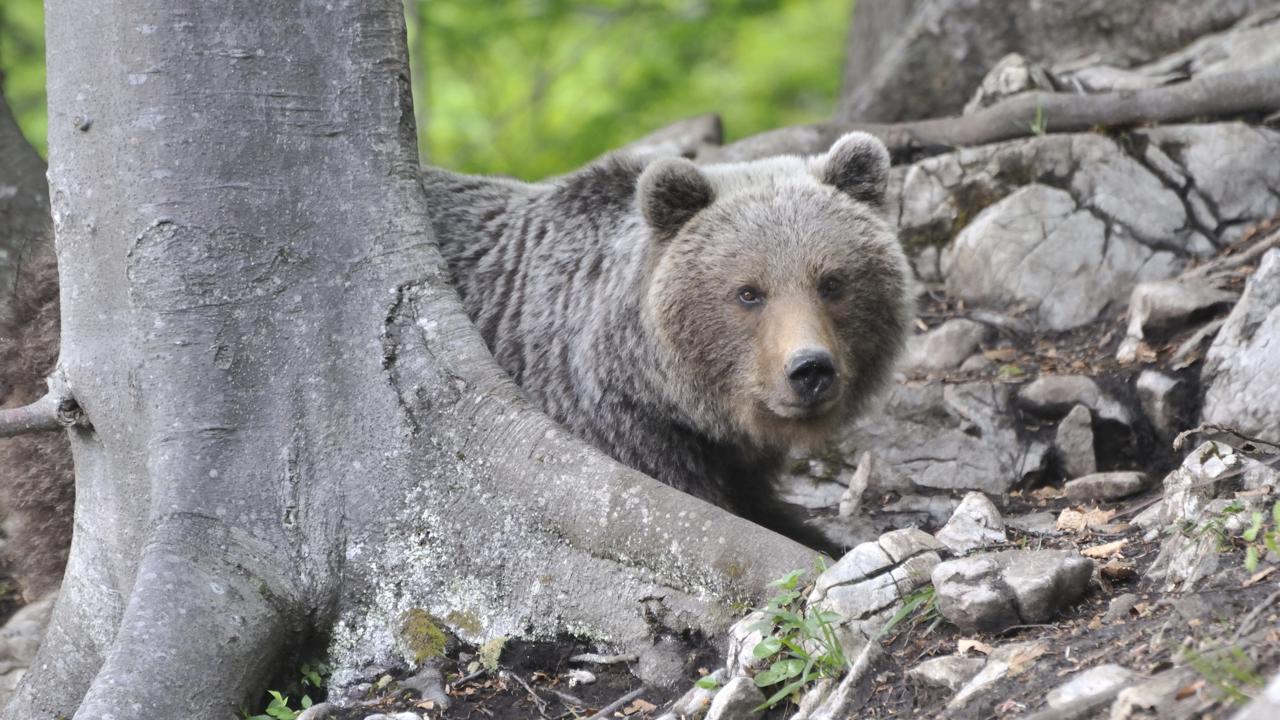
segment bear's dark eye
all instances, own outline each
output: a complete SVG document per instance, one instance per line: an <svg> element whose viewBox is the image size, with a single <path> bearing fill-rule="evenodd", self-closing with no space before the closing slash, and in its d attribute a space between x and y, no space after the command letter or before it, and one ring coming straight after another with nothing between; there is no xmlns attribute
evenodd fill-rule
<svg viewBox="0 0 1280 720"><path fill-rule="evenodd" d="M764 298L763 294L755 288L748 286L744 286L738 290L737 295L739 302L745 305L750 306L758 305L763 302Z"/></svg>
<svg viewBox="0 0 1280 720"><path fill-rule="evenodd" d="M819 283L819 294L825 300L831 300L839 297L843 289L843 284L839 278L833 277L826 277Z"/></svg>

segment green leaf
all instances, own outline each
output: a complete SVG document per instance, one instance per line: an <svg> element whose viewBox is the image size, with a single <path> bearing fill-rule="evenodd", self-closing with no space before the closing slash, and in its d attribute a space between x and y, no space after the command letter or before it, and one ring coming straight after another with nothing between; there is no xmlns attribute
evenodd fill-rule
<svg viewBox="0 0 1280 720"><path fill-rule="evenodd" d="M789 696L801 687L810 681L818 679L816 676L806 676L789 683L769 697L759 706L754 709L758 711L770 708Z"/></svg>
<svg viewBox="0 0 1280 720"><path fill-rule="evenodd" d="M1280 499L1273 506L1272 513L1273 523L1280 529Z"/></svg>
<svg viewBox="0 0 1280 720"><path fill-rule="evenodd" d="M770 669L778 674L784 679L789 679L798 676L804 672L806 665L804 659L795 658L791 658L775 662Z"/></svg>
<svg viewBox="0 0 1280 720"><path fill-rule="evenodd" d="M752 653L755 658L763 658L771 656L780 651L782 647L782 641L776 637L767 637L755 646Z"/></svg>
<svg viewBox="0 0 1280 720"><path fill-rule="evenodd" d="M1280 543L1277 542L1277 534L1274 532L1270 532L1264 535L1264 543L1268 550L1275 555L1280 556Z"/></svg>
<svg viewBox="0 0 1280 720"><path fill-rule="evenodd" d="M695 684L695 686L702 689L713 690L719 687L719 683L715 677L708 675L698 680Z"/></svg>
<svg viewBox="0 0 1280 720"><path fill-rule="evenodd" d="M1257 568L1259 560L1257 546L1251 545L1246 548L1246 554L1244 564L1246 569L1251 573L1255 572Z"/></svg>
<svg viewBox="0 0 1280 720"><path fill-rule="evenodd" d="M775 684L784 679L779 673L771 669L763 671L756 675L754 680L757 687L764 687Z"/></svg>
<svg viewBox="0 0 1280 720"><path fill-rule="evenodd" d="M1264 519L1263 513L1259 511L1252 512L1250 527L1244 531L1243 538L1248 542L1253 542L1255 541L1262 526Z"/></svg>
<svg viewBox="0 0 1280 720"><path fill-rule="evenodd" d="M303 695L300 704L301 708L305 710L311 707L313 703L312 699L307 695Z"/></svg>
<svg viewBox="0 0 1280 720"><path fill-rule="evenodd" d="M771 585L787 590L791 590L795 589L800 579L804 574L804 570L795 570L787 575L772 582Z"/></svg>

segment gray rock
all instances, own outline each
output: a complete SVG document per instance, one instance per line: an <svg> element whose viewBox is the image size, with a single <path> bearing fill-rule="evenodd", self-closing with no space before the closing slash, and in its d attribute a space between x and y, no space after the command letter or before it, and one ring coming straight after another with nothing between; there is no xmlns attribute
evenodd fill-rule
<svg viewBox="0 0 1280 720"><path fill-rule="evenodd" d="M1143 371L1137 378L1135 386L1144 413L1155 429L1164 437L1171 437L1181 430L1179 418L1180 410L1186 402L1185 382L1155 370L1148 369Z"/></svg>
<svg viewBox="0 0 1280 720"><path fill-rule="evenodd" d="M736 677L729 680L715 695L707 712L706 720L747 720L760 717L763 712L755 709L767 699L749 677Z"/></svg>
<svg viewBox="0 0 1280 720"><path fill-rule="evenodd" d="M1111 706L1109 716L1110 720L1146 720L1150 718L1179 718L1188 716L1185 710L1181 713L1176 709L1180 703L1178 691L1197 681L1200 677L1194 669L1187 667L1177 667L1158 674L1144 682L1122 689ZM1268 720L1275 715L1263 715L1249 720Z"/></svg>
<svg viewBox="0 0 1280 720"><path fill-rule="evenodd" d="M1067 498L1074 503L1095 502L1113 500L1130 496L1139 493L1147 487L1147 479L1144 473L1125 471L1123 472L1109 472L1090 474L1067 482L1064 488Z"/></svg>
<svg viewBox="0 0 1280 720"><path fill-rule="evenodd" d="M972 679L984 666L986 660L956 655L950 655L925 660L909 670L905 675L908 681L920 686L944 688L953 692L957 691Z"/></svg>
<svg viewBox="0 0 1280 720"><path fill-rule="evenodd" d="M778 480L779 498L783 501L809 509L823 509L838 506L848 487L835 481L796 475L784 475Z"/></svg>
<svg viewBox="0 0 1280 720"><path fill-rule="evenodd" d="M1228 317L1206 355L1202 375L1202 383L1206 388L1202 417L1204 422L1229 426L1246 435L1270 437L1280 425L1280 336L1280 249L1272 249L1265 254L1257 270L1248 282L1242 297Z"/></svg>
<svg viewBox="0 0 1280 720"><path fill-rule="evenodd" d="M978 548L1005 542L1007 538L1003 519L999 511L987 496L978 492L970 492L962 500L945 526L935 534L936 539L957 554L963 554Z"/></svg>
<svg viewBox="0 0 1280 720"><path fill-rule="evenodd" d="M1103 621L1110 624L1129 621L1132 609L1137 605L1139 598L1136 594L1130 593L1125 593L1114 598L1109 602L1107 611L1104 616Z"/></svg>
<svg viewBox="0 0 1280 720"><path fill-rule="evenodd" d="M948 709L960 708L1010 673L1013 667L1019 664L1026 664L1049 651L1049 645L1043 641L1029 641L1004 645L995 649L990 655L980 671L962 687L947 705Z"/></svg>
<svg viewBox="0 0 1280 720"><path fill-rule="evenodd" d="M438 666L429 663L413 675L398 682L399 686L413 690L423 700L431 701L437 709L446 710L451 706L451 700L445 691L443 675Z"/></svg>
<svg viewBox="0 0 1280 720"><path fill-rule="evenodd" d="M379 713L365 716L364 720L423 720L422 716L416 713L410 712L398 712L389 714Z"/></svg>
<svg viewBox="0 0 1280 720"><path fill-rule="evenodd" d="M1183 47L1189 39L1224 28L1256 8L1265 6L1265 0L1223 0L1211 3L1181 0L1152 3L1117 3L1104 0L1052 0L1014 5L996 0L903 0L859 5L850 30L837 120L888 122L958 114L991 67L1007 53L1018 52L1034 62L1057 64L1093 57L1093 63L1127 67L1159 58L1163 53Z"/></svg>
<svg viewBox="0 0 1280 720"><path fill-rule="evenodd" d="M639 652L635 671L638 677L650 684L665 687L673 687L682 681L685 675L684 666L684 646L677 640L667 637L662 637Z"/></svg>
<svg viewBox="0 0 1280 720"><path fill-rule="evenodd" d="M959 367L960 372L985 372L989 371L994 367L994 363L982 354L975 354L966 359Z"/></svg>
<svg viewBox="0 0 1280 720"><path fill-rule="evenodd" d="M1249 705L1235 716L1234 720L1272 720L1280 716L1280 674L1276 674L1268 684L1261 694L1256 697Z"/></svg>
<svg viewBox="0 0 1280 720"><path fill-rule="evenodd" d="M9 668L17 667L28 668L35 657L49 622L58 594L54 591L35 601L24 606L15 612L0 630L0 662L6 663Z"/></svg>
<svg viewBox="0 0 1280 720"><path fill-rule="evenodd" d="M1076 673L1066 682L1048 693L1046 700L1049 707L1057 709L1069 707L1088 699L1104 698L1108 701L1124 687L1132 683L1135 677L1133 673L1120 665L1112 664L1104 664Z"/></svg>
<svg viewBox="0 0 1280 720"><path fill-rule="evenodd" d="M313 705L299 714L294 720L327 720L333 716L335 708L327 702L321 702Z"/></svg>
<svg viewBox="0 0 1280 720"><path fill-rule="evenodd" d="M763 631L757 627L767 620L767 616L761 611L754 611L737 622L730 628L726 667L731 676L744 676L752 674L763 666L764 661L753 656L754 649L763 639Z"/></svg>
<svg viewBox="0 0 1280 720"><path fill-rule="evenodd" d="M909 338L902 366L904 371L926 372L948 370L957 367L976 350L986 335L987 329L983 324L962 318L954 318L923 334Z"/></svg>
<svg viewBox="0 0 1280 720"><path fill-rule="evenodd" d="M1076 405L1059 424L1055 436L1055 450L1064 474L1069 478L1077 478L1095 473L1097 469L1094 447L1094 435L1092 427L1092 418L1090 410L1085 405Z"/></svg>
<svg viewBox="0 0 1280 720"><path fill-rule="evenodd" d="M1026 475L1040 471L1043 458L1029 442L1019 436L1011 418L1009 385L982 381L950 385L938 383L896 385L892 389L883 408L863 418L845 433L837 448L847 458L868 450L919 487L953 490L978 490L993 495L1005 492ZM929 438L929 443L920 442L920 438Z"/></svg>
<svg viewBox="0 0 1280 720"><path fill-rule="evenodd" d="M1259 221L1280 212L1280 197L1269 189L1280 186L1280 133L1238 122L1174 125L1140 131L1147 141L1166 152L1185 172L1195 186L1191 194L1201 196L1214 211L1218 226L1242 225ZM1218 237L1219 243L1234 240L1231 232Z"/></svg>
<svg viewBox="0 0 1280 720"><path fill-rule="evenodd" d="M1076 601L1086 590L1094 567L1091 561L1073 552L1052 550L989 553L943 562L935 567L932 574L940 613L963 630L996 632L1015 625L1042 622L1052 619L1060 609Z"/></svg>
<svg viewBox="0 0 1280 720"><path fill-rule="evenodd" d="M933 283L940 282L942 278L939 264L940 252L936 246L925 246L915 253L911 260L918 280L924 283Z"/></svg>
<svg viewBox="0 0 1280 720"><path fill-rule="evenodd" d="M837 685L835 681L825 677L804 693L798 706L796 713L792 716L791 720L799 720L811 717L828 699Z"/></svg>
<svg viewBox="0 0 1280 720"><path fill-rule="evenodd" d="M869 485L875 462L873 454L869 452L864 452L857 468L850 478L849 482L839 500L838 513L839 517L850 517L856 515L860 507L863 495Z"/></svg>
<svg viewBox="0 0 1280 720"><path fill-rule="evenodd" d="M1083 405L1094 411L1099 418L1129 425L1132 417L1126 408L1099 387L1095 381L1085 376L1067 375L1043 375L1019 389L1018 400L1020 404L1039 414L1053 416L1063 416L1074 406Z"/></svg>
<svg viewBox="0 0 1280 720"><path fill-rule="evenodd" d="M708 676L715 681L717 687L712 689L699 687L695 684L687 692L674 702L668 713L662 717L674 720L693 720L703 717L708 711L714 696L727 678L726 671L722 668L716 670Z"/></svg>
<svg viewBox="0 0 1280 720"><path fill-rule="evenodd" d="M1174 279L1140 283L1135 287L1130 295L1126 336L1117 352L1117 359L1124 364L1136 361L1138 347L1149 331L1165 330L1181 326L1193 315L1202 315L1213 308L1228 306L1236 301L1237 293L1212 286L1203 279L1184 277Z"/></svg>
<svg viewBox="0 0 1280 720"><path fill-rule="evenodd" d="M1045 70L1028 62L1026 58L1016 53L1010 53L999 60L984 77L970 100L965 106L962 114L968 115L1008 97L1033 90L1055 90Z"/></svg>
<svg viewBox="0 0 1280 720"><path fill-rule="evenodd" d="M1258 461L1236 452L1230 445L1208 440L1189 454L1180 466L1166 476L1163 481L1164 493L1161 520L1166 526L1198 520L1207 504L1216 498L1229 495L1238 482L1241 489L1250 490L1280 486L1280 472Z"/></svg>
<svg viewBox="0 0 1280 720"><path fill-rule="evenodd" d="M1056 514L1046 511L1017 516L1012 516L1005 519L1006 526L1028 534L1047 536L1057 535L1061 533L1056 526Z"/></svg>
<svg viewBox="0 0 1280 720"><path fill-rule="evenodd" d="M948 294L976 303L1021 304L1029 308L1038 325L1050 330L1067 330L1093 321L1109 303L1122 301L1138 281L1173 276L1181 265L1170 252L1153 250L1135 239L1128 229L1131 224L1154 236L1173 231L1147 224L1147 218L1131 218L1129 226L1101 221L1091 210L1082 209L1070 193L1045 185L1029 184L980 212L960 233L941 258ZM1123 214L1131 203L1151 205L1152 199L1132 197L1144 191L1131 186L1120 192L1095 195L1099 199L1117 196L1121 203L1103 210ZM1136 182L1133 177L1151 176L1143 170L1141 175L1113 181L1121 186Z"/></svg>
<svg viewBox="0 0 1280 720"><path fill-rule="evenodd" d="M876 635L896 610L903 597L928 583L931 571L941 560L937 551L942 546L931 536L912 527L885 533L875 542L861 543L818 577L808 599L810 607L839 614L842 619L833 624L846 655L851 657Z"/></svg>
<svg viewBox="0 0 1280 720"><path fill-rule="evenodd" d="M880 508L880 514L903 518L895 523L900 526L914 524L935 527L945 524L952 516L960 502L949 495L906 495Z"/></svg>

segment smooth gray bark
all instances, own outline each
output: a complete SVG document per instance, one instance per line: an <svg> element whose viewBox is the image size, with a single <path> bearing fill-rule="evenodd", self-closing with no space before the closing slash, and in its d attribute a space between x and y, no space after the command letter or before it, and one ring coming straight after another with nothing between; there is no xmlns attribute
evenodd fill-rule
<svg viewBox="0 0 1280 720"><path fill-rule="evenodd" d="M335 683L351 682L363 668L415 655L414 639L400 629L415 609L452 623L464 637L585 635L634 649L646 642L653 622L717 632L730 620L726 600L758 598L767 581L810 562L809 551L625 468L576 441L534 408L495 364L461 309L430 236L418 173L401 4L396 0L266 3L250 0L137 0L128 4L72 0L47 6L50 121L50 177L62 286L62 372L93 428L72 431L77 477L76 531L63 590L45 643L4 718L225 718L261 690L280 650L318 630L330 637Z"/></svg>

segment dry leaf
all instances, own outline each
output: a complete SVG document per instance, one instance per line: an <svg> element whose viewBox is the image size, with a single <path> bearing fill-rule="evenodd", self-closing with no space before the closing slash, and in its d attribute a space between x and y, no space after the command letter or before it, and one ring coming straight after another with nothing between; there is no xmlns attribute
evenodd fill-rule
<svg viewBox="0 0 1280 720"><path fill-rule="evenodd" d="M1204 680L1200 680L1181 688L1175 693L1175 699L1180 701L1196 694L1205 686Z"/></svg>
<svg viewBox="0 0 1280 720"><path fill-rule="evenodd" d="M1040 642L1034 645L1014 652L1008 661L1009 671L1009 676L1018 675L1025 671L1034 661L1048 652L1048 647Z"/></svg>
<svg viewBox="0 0 1280 720"><path fill-rule="evenodd" d="M1100 559L1119 556L1122 550L1127 543L1126 539L1122 539L1111 542L1086 548L1081 551L1081 554L1089 558Z"/></svg>
<svg viewBox="0 0 1280 720"><path fill-rule="evenodd" d="M1011 361L1016 358L1016 349L1011 347L1006 347L983 351L982 355L992 362L997 362L1006 363Z"/></svg>
<svg viewBox="0 0 1280 720"><path fill-rule="evenodd" d="M656 709L657 706L642 699L638 698L630 704L622 708L621 712L627 716L642 712L650 712Z"/></svg>
<svg viewBox="0 0 1280 720"><path fill-rule="evenodd" d="M1099 570L1103 577L1113 581L1119 581L1131 579L1136 576L1136 568L1132 563L1117 559L1111 559L1100 567Z"/></svg>
<svg viewBox="0 0 1280 720"><path fill-rule="evenodd" d="M963 654L971 650L981 653L988 656L995 649L990 645L974 639L966 638L961 638L958 642L958 653Z"/></svg>
<svg viewBox="0 0 1280 720"><path fill-rule="evenodd" d="M1038 500L1048 500L1057 499L1063 497L1064 493L1061 489L1050 486L1046 486L1035 489L1029 493L1032 497Z"/></svg>
<svg viewBox="0 0 1280 720"><path fill-rule="evenodd" d="M1266 578L1276 570L1276 566L1273 565L1257 572L1243 582L1242 587L1250 587L1255 584Z"/></svg>
<svg viewBox="0 0 1280 720"><path fill-rule="evenodd" d="M1098 529L1106 526L1116 513L1116 510L1104 510L1100 508L1093 508L1085 511L1069 508L1063 510L1057 521L1056 526L1059 530L1074 532L1081 532L1088 529Z"/></svg>

